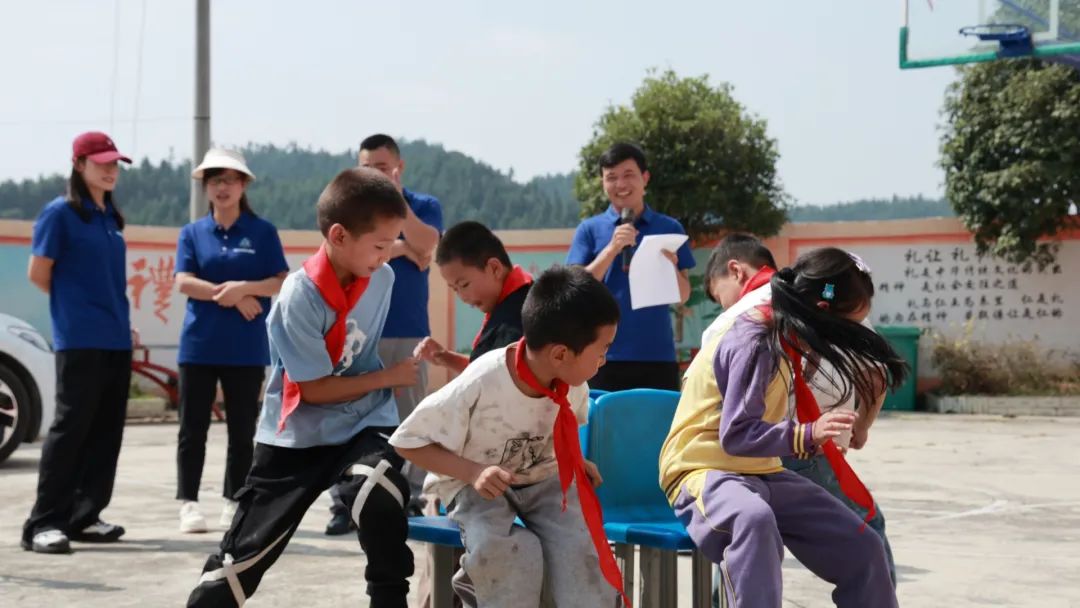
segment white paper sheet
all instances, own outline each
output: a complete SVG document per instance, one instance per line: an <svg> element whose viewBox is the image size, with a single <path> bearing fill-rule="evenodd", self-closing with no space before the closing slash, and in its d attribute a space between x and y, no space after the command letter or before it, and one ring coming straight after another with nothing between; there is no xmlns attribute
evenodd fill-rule
<svg viewBox="0 0 1080 608"><path fill-rule="evenodd" d="M662 251L667 250L674 252L688 239L688 235L673 234L649 235L643 237L632 257L629 273L630 290L632 310L652 306L673 304L679 301L678 279L676 266L665 257Z"/></svg>

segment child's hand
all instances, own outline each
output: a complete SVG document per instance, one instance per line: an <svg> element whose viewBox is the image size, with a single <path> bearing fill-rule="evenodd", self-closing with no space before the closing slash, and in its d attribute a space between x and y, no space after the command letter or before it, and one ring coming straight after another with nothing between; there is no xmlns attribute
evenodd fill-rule
<svg viewBox="0 0 1080 608"><path fill-rule="evenodd" d="M413 357L421 360L439 364L440 357L446 353L446 349L438 342L429 336L424 338L413 351Z"/></svg>
<svg viewBox="0 0 1080 608"><path fill-rule="evenodd" d="M500 497L514 481L514 475L509 471L499 466L492 465L481 469L471 484L474 489L484 498L490 500Z"/></svg>
<svg viewBox="0 0 1080 608"><path fill-rule="evenodd" d="M586 459L584 462L585 470L588 477L594 488L598 487L602 484L603 480L597 467L594 463Z"/></svg>
<svg viewBox="0 0 1080 608"><path fill-rule="evenodd" d="M416 385L419 380L419 360L413 357L409 357L400 361L396 364L384 370L387 376L389 387L407 387Z"/></svg>
<svg viewBox="0 0 1080 608"><path fill-rule="evenodd" d="M851 429L856 418L855 412L848 410L833 410L822 414L812 425L813 441L814 445L821 445Z"/></svg>

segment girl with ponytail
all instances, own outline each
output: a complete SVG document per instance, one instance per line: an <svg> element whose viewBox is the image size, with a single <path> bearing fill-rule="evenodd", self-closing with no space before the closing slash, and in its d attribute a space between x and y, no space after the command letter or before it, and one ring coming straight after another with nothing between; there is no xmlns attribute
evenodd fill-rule
<svg viewBox="0 0 1080 608"><path fill-rule="evenodd" d="M827 248L809 252L771 278L771 302L732 317L714 331L689 368L676 415L660 456L660 482L678 516L699 548L726 571L724 592L733 607L782 605L781 563L784 545L810 570L835 586L832 600L840 607L890 607L898 605L883 544L851 510L821 487L781 466L781 456L810 457L821 451L833 468L844 494L874 515L873 500L832 440L851 429L856 413L838 408L822 413L803 375L803 362L828 363L841 402L856 394L870 394L882 383L898 387L907 373L906 365L883 338L861 324L869 312L874 290L867 267L858 258L839 249ZM799 420L787 416L792 393Z"/></svg>

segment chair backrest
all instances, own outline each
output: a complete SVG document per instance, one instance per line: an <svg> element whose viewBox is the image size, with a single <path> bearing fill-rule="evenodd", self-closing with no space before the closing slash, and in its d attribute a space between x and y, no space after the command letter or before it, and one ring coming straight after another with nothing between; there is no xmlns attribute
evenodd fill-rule
<svg viewBox="0 0 1080 608"><path fill-rule="evenodd" d="M594 400L599 398L601 396L609 393L610 392L602 389L596 389L594 388L589 390L589 397Z"/></svg>
<svg viewBox="0 0 1080 608"><path fill-rule="evenodd" d="M588 458L598 466L605 483L596 490L604 511L605 521L614 522L676 521L675 517L659 485L658 460L661 447L668 433L679 399L679 392L650 389L635 389L609 393L599 397L590 409L588 431Z"/></svg>

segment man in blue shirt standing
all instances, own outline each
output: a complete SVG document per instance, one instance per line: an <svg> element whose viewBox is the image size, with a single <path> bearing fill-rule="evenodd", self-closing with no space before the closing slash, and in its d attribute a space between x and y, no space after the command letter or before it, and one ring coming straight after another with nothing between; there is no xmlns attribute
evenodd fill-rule
<svg viewBox="0 0 1080 608"><path fill-rule="evenodd" d="M407 216L403 230L391 249L389 266L394 270L395 281L391 292L390 307L377 353L388 368L412 356L421 340L430 334L428 311L429 289L429 267L443 227L441 204L435 197L411 191L401 186L405 163L395 140L386 134L375 134L364 139L360 144L359 165L376 169L390 178L407 202ZM426 395L427 381L426 364L421 362L418 382L414 385L395 389L395 398L401 420L405 419ZM351 520L340 498L340 486L330 490L333 500L332 517L325 531L329 536L348 533ZM414 511L418 508L425 471L408 467L407 473L412 489Z"/></svg>
<svg viewBox="0 0 1080 608"><path fill-rule="evenodd" d="M568 264L582 265L609 288L619 303L621 314L619 329L607 356L607 362L589 383L591 388L613 391L640 388L679 390L679 376L671 317L667 305L647 307L635 310L631 308L628 268L624 265L624 249L632 254L641 237L652 234L685 234L683 227L676 219L653 210L643 201L650 177L644 152L632 143L615 143L600 157L599 167L604 191L611 203L607 210L582 222L576 230L567 260ZM676 252L664 252L677 269L680 302L685 303L691 293L688 272L695 264L689 245L685 242Z"/></svg>

